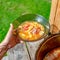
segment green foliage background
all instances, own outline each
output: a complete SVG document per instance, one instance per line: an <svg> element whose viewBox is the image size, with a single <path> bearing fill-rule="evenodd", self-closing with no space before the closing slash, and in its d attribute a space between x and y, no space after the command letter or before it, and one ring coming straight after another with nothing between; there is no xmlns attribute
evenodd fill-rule
<svg viewBox="0 0 60 60"><path fill-rule="evenodd" d="M49 17L51 4L50 0L0 0L0 42L3 40L9 28L10 24L11 23L17 18L21 15L24 14L29 13L36 14L40 14L46 18L48 21Z"/></svg>

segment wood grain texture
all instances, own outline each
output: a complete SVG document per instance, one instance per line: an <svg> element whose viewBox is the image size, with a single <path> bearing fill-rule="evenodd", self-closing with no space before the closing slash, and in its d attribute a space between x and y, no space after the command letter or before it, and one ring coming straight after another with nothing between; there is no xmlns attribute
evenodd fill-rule
<svg viewBox="0 0 60 60"><path fill-rule="evenodd" d="M50 17L49 19L50 21L49 20L50 24L53 24L55 15L56 13L56 11L58 0L52 0L51 8Z"/></svg>
<svg viewBox="0 0 60 60"><path fill-rule="evenodd" d="M58 7L57 8L55 20L54 24L57 28L58 29L54 32L60 32L60 0L58 2Z"/></svg>
<svg viewBox="0 0 60 60"><path fill-rule="evenodd" d="M59 32L59 29L58 29L60 26L60 19L59 21L60 18L58 16L60 15L59 12L60 8L59 10L59 4L60 6L59 0L52 0L51 10L50 15L49 24L50 22L50 31L53 35L54 34ZM58 21L57 22L57 20L58 20Z"/></svg>

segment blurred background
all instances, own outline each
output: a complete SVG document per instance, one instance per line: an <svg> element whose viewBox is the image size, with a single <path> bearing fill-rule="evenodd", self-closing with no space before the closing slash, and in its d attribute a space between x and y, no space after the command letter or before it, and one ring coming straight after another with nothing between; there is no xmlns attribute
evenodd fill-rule
<svg viewBox="0 0 60 60"><path fill-rule="evenodd" d="M11 23L15 20L20 16L24 14L30 13L35 14L39 14L43 16L48 20L49 20L50 11L51 5L51 0L0 0L0 42L3 40L9 28L10 24Z"/></svg>

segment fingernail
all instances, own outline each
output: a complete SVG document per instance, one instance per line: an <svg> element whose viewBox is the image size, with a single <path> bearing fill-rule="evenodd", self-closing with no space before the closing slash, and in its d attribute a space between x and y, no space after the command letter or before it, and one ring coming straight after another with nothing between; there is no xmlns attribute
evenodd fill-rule
<svg viewBox="0 0 60 60"><path fill-rule="evenodd" d="M12 23L10 23L10 26L12 26Z"/></svg>
<svg viewBox="0 0 60 60"><path fill-rule="evenodd" d="M10 26L13 27L13 24L11 22Z"/></svg>

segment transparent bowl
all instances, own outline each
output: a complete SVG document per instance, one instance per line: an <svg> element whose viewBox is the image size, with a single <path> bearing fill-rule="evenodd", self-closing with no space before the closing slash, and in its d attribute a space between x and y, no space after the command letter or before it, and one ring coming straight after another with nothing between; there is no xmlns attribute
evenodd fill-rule
<svg viewBox="0 0 60 60"><path fill-rule="evenodd" d="M45 29L44 35L40 39L37 40L24 40L22 39L23 41L38 41L38 40L41 40L42 38L46 37L48 34L49 33L49 23L48 20L45 19L43 16L37 14L26 14L19 17L13 22L14 28L17 29L19 25L22 24L23 22L25 22L25 21L35 21L38 22L44 26L44 29ZM20 39L21 39L21 38Z"/></svg>

